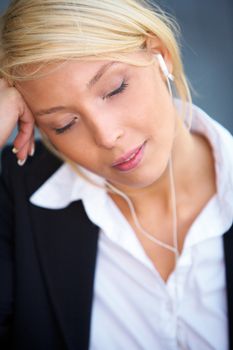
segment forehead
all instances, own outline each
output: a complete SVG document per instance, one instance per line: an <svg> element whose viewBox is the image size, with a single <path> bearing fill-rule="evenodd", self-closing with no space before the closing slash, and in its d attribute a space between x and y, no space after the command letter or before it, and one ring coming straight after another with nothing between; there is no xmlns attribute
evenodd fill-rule
<svg viewBox="0 0 233 350"><path fill-rule="evenodd" d="M94 85L107 70L111 67L118 64L113 61L97 61L93 62L79 61L70 61L66 62L57 63L41 66L28 67L28 74L32 74L36 71L39 76L34 78L23 81L17 83L16 86L26 99L27 98L40 95L41 98L56 91L58 93L67 89L70 91L74 88L78 88L85 89Z"/></svg>
<svg viewBox="0 0 233 350"><path fill-rule="evenodd" d="M74 60L62 61L56 63L50 62L52 63L34 64L28 65L24 70L24 74L25 78L17 84L26 86L27 84L44 82L48 82L52 80L62 79L65 75L68 78L74 77L72 76L77 75L81 78L88 78L88 76L101 68L101 67L111 65L115 62L112 61L102 60L95 61Z"/></svg>
<svg viewBox="0 0 233 350"><path fill-rule="evenodd" d="M42 81L48 81L51 79L57 79L61 78L65 75L68 77L72 77L76 72L79 77L84 79L90 77L88 76L98 71L103 66L103 72L113 65L127 64L131 65L135 65L136 62L140 62L142 65L147 63L149 58L148 52L142 51L137 51L132 53L122 54L116 60L117 54L115 58L101 59L97 59L93 57L94 56L81 59L77 59L54 62L39 63L33 64L28 65L23 67L23 74L25 78L23 82Z"/></svg>

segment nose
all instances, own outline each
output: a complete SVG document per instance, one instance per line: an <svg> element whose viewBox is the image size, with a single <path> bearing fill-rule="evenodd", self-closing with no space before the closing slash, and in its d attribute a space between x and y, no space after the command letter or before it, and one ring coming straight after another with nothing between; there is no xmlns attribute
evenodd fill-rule
<svg viewBox="0 0 233 350"><path fill-rule="evenodd" d="M119 128L115 126L111 125L111 122L106 122L104 123L99 123L95 125L93 136L95 140L95 142L98 146L110 149L114 148L118 140L122 137L123 133L123 131Z"/></svg>
<svg viewBox="0 0 233 350"><path fill-rule="evenodd" d="M109 116L105 117L103 115L99 115L95 114L94 118L91 118L91 122L89 119L89 126L91 134L94 139L96 144L100 147L103 147L108 149L112 149L123 135L124 133L122 127L119 126L116 121L112 120L115 118L110 118Z"/></svg>

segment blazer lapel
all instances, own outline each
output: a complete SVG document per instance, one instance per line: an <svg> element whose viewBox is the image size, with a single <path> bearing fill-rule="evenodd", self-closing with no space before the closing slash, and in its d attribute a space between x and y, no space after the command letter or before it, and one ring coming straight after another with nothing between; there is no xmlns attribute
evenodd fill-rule
<svg viewBox="0 0 233 350"><path fill-rule="evenodd" d="M229 340L229 350L233 350L233 225L232 225L228 232L225 233L223 237L224 241L225 264L226 272L227 293L228 313L228 318Z"/></svg>
<svg viewBox="0 0 233 350"><path fill-rule="evenodd" d="M81 201L76 201L66 208L59 210L53 210L41 208L30 204L30 218L40 265L43 277L44 278L51 304L56 316L60 330L68 349L87 350L89 342L91 313L93 294L94 275L97 251L98 236L99 228L90 221L86 214ZM42 148L41 154L39 149L38 159L30 168L30 173L28 173L26 179L29 196L61 165L61 162ZM40 168L39 175L37 169Z"/></svg>
<svg viewBox="0 0 233 350"><path fill-rule="evenodd" d="M78 349L83 350L88 349L90 328L90 324L93 293L94 275L97 249L98 233L98 227L91 223L87 217L80 201L72 203L69 207L62 210L51 210L39 208L31 206L31 213L33 229L39 259L42 271L48 290L51 303L57 317L58 322L66 344L68 349Z"/></svg>

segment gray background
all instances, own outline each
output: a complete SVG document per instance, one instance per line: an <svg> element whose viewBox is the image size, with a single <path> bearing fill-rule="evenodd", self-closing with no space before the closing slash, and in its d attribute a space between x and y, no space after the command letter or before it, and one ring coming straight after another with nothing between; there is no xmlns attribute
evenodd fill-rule
<svg viewBox="0 0 233 350"><path fill-rule="evenodd" d="M182 32L182 37L181 41L183 58L186 74L193 87L197 91L198 95L193 94L193 102L198 105L219 122L233 132L233 19L233 0L207 0L203 1L189 0L158 0L157 3L167 11L176 17ZM0 0L0 11L6 8L9 1L5 0Z"/></svg>
<svg viewBox="0 0 233 350"><path fill-rule="evenodd" d="M193 95L193 101L232 132L233 132L233 0L206 0L202 1L192 0L159 0L155 3L161 4L163 8L176 17L182 32L182 48L183 60L187 77L198 94L198 96Z"/></svg>

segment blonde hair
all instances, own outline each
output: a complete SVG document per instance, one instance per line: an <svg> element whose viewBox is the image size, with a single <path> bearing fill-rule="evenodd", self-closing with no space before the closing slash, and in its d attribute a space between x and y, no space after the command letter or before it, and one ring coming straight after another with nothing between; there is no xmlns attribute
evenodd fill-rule
<svg viewBox="0 0 233 350"><path fill-rule="evenodd" d="M116 60L137 65L145 65L145 62L132 61L124 54L143 49L147 38L154 36L158 37L170 53L173 64L173 74L175 78L175 86L179 96L184 101L190 101L191 97L187 81L184 72L178 42L179 28L175 20L163 12L159 7L144 0L100 0L13 0L1 20L0 75L13 81L36 78L39 74L40 69L26 74L25 66L37 63L39 67L54 62L72 59L81 59L92 60L105 59Z"/></svg>
<svg viewBox="0 0 233 350"><path fill-rule="evenodd" d="M41 75L41 68L55 62L73 59L98 60L102 59L119 61L144 67L148 63L132 60L126 54L145 49L146 38L155 36L164 44L170 55L173 65L174 84L177 95L183 101L182 116L186 114L187 109L186 102L191 107L191 96L187 80L184 73L178 40L179 36L179 27L173 18L165 13L157 6L148 1L141 0L19 0L13 0L5 13L1 18L0 75L13 83L20 80L35 79ZM37 68L33 71L26 68L36 64ZM47 139L47 145L51 148Z"/></svg>

